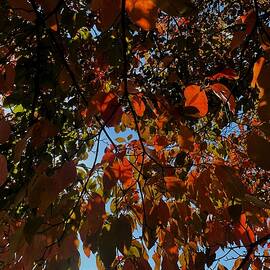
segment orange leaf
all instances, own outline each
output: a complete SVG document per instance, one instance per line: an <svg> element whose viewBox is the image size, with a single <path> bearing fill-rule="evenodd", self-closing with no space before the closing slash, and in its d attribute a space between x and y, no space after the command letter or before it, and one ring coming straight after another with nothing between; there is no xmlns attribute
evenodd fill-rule
<svg viewBox="0 0 270 270"><path fill-rule="evenodd" d="M181 126L177 136L177 141L179 145L180 145L183 150L192 152L194 149L194 138L193 133L189 128L185 126Z"/></svg>
<svg viewBox="0 0 270 270"><path fill-rule="evenodd" d="M270 142L266 140L262 137L253 132L248 136L247 141L247 151L250 158L253 161L260 167L266 170L270 170L270 160L268 156L270 152Z"/></svg>
<svg viewBox="0 0 270 270"><path fill-rule="evenodd" d="M242 21L246 26L246 27L245 31L247 35L251 34L252 31L255 26L256 20L256 14L252 8L251 10L250 10L244 15L240 17Z"/></svg>
<svg viewBox="0 0 270 270"><path fill-rule="evenodd" d="M227 68L228 69L224 69L220 72L208 77L207 78L211 80L218 80L224 78L232 80L233 79L238 79L239 77L237 73L236 74L235 70Z"/></svg>
<svg viewBox="0 0 270 270"><path fill-rule="evenodd" d="M157 20L158 12L157 6L155 4L152 0L127 0L126 2L126 6L127 12L131 20L136 24L142 28L147 31L153 29Z"/></svg>
<svg viewBox="0 0 270 270"><path fill-rule="evenodd" d="M210 86L213 92L221 99L223 103L228 103L229 108L232 113L236 112L235 111L236 106L235 99L230 90L224 85L220 83L216 83L211 85Z"/></svg>
<svg viewBox="0 0 270 270"><path fill-rule="evenodd" d="M265 62L265 58L264 57L260 57L255 63L253 67L253 78L251 83L251 87L255 88L255 86L257 83L258 78L262 68Z"/></svg>
<svg viewBox="0 0 270 270"><path fill-rule="evenodd" d="M255 242L255 237L254 233L248 224L247 225L246 217L245 213L242 213L240 217L240 218L239 222L235 225L235 232L236 236L240 238L242 241L244 245L248 245L254 242Z"/></svg>
<svg viewBox="0 0 270 270"><path fill-rule="evenodd" d="M5 157L6 156L4 156L0 154L0 186L4 184L6 181L8 173L7 165L7 161Z"/></svg>
<svg viewBox="0 0 270 270"><path fill-rule="evenodd" d="M185 88L184 92L185 100L186 98L185 104L185 108L190 116L197 117L203 117L207 114L208 110L208 100L205 91L201 91L200 86L196 85L190 85Z"/></svg>
<svg viewBox="0 0 270 270"><path fill-rule="evenodd" d="M186 190L185 183L175 176L166 176L168 177L164 177L165 184L166 188L167 191L173 194L177 194L179 195L183 194Z"/></svg>
<svg viewBox="0 0 270 270"><path fill-rule="evenodd" d="M6 143L9 139L10 133L11 133L11 129L10 125L5 119L1 119L0 122L0 144L2 144Z"/></svg>
<svg viewBox="0 0 270 270"><path fill-rule="evenodd" d="M141 96L142 95L136 95L131 98L131 100L132 104L137 115L141 117L144 115L145 109L146 108L143 100Z"/></svg>
<svg viewBox="0 0 270 270"><path fill-rule="evenodd" d="M261 69L260 73L257 79L257 84L256 84L260 92L259 93L259 101L258 112L259 116L262 121L269 121L270 119L270 89L269 80L270 68L270 64L264 64Z"/></svg>

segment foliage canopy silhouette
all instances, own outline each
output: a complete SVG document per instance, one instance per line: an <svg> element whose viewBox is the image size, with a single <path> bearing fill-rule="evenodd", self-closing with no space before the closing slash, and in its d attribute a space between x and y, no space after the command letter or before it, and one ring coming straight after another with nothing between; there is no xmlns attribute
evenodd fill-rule
<svg viewBox="0 0 270 270"><path fill-rule="evenodd" d="M149 270L149 250L153 249L154 269L175 270L201 270L206 266L221 270L226 269L217 253L221 247L228 254L241 246L245 252L234 257L234 269L270 269L269 257L270 171L270 49L270 6L267 0L88 0L2 0L0 8L0 239L0 269L79 269L80 256L78 251L79 235L86 255L96 254L98 269ZM126 135L114 137L113 133ZM104 141L108 144L103 152Z"/></svg>

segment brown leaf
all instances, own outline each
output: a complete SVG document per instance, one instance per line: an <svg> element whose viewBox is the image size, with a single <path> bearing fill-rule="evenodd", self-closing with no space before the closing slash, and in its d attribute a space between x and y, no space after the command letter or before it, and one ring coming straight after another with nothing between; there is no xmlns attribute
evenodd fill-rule
<svg viewBox="0 0 270 270"><path fill-rule="evenodd" d="M58 131L55 125L54 125L46 119L42 119L33 125L32 134L32 145L35 147L39 147L43 145L47 139L53 137L57 135L57 131Z"/></svg>
<svg viewBox="0 0 270 270"><path fill-rule="evenodd" d="M8 173L7 165L7 161L4 155L0 154L0 186L4 184L6 181Z"/></svg>
<svg viewBox="0 0 270 270"><path fill-rule="evenodd" d="M270 152L270 142L266 140L261 136L257 135L255 132L251 132L247 138L247 149L248 155L253 162L254 162L260 167L266 170L270 170L270 160L268 156Z"/></svg>
<svg viewBox="0 0 270 270"><path fill-rule="evenodd" d="M129 249L131 245L132 237L132 229L129 218L126 216L122 215L118 218L113 220L112 227L113 232L115 235L116 243L116 247L122 252L120 253L124 253L124 249L130 250Z"/></svg>
<svg viewBox="0 0 270 270"><path fill-rule="evenodd" d="M164 177L164 178L166 189L168 192L176 195L179 195L183 194L186 190L185 183L175 176L166 176L168 177Z"/></svg>
<svg viewBox="0 0 270 270"><path fill-rule="evenodd" d="M13 8L16 13L24 19L30 21L34 22L36 19L36 15L33 9L31 4L26 0L20 0L22 1L14 0L9 0L9 5Z"/></svg>
<svg viewBox="0 0 270 270"><path fill-rule="evenodd" d="M210 85L210 87L215 94L220 98L223 103L227 103L231 112L234 113L235 113L236 104L235 99L230 90L224 85L220 83L218 83Z"/></svg>
<svg viewBox="0 0 270 270"><path fill-rule="evenodd" d="M8 123L5 119L1 119L0 122L0 144L3 144L7 142L9 138L11 132L11 128L9 122Z"/></svg>
<svg viewBox="0 0 270 270"><path fill-rule="evenodd" d="M177 141L181 148L186 151L191 152L194 150L194 138L193 133L189 128L185 126L181 126L177 136Z"/></svg>
<svg viewBox="0 0 270 270"><path fill-rule="evenodd" d="M57 169L52 177L54 185L54 187L57 191L59 193L62 191L72 183L76 180L77 175L76 166L74 162L72 161L68 161L59 169Z"/></svg>
<svg viewBox="0 0 270 270"><path fill-rule="evenodd" d="M170 0L166 1L162 0L153 0L157 5L158 7L169 15L172 16L189 16L194 10L195 9L190 0Z"/></svg>
<svg viewBox="0 0 270 270"><path fill-rule="evenodd" d="M96 26L102 31L106 31L115 23L117 18L118 18L121 11L121 1L119 0L92 0L90 3L90 8L94 11L99 13L99 22Z"/></svg>

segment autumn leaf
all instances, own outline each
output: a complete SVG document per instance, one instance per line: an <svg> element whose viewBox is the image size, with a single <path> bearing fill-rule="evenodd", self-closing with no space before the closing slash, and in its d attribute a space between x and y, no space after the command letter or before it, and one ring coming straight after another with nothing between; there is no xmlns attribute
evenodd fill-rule
<svg viewBox="0 0 270 270"><path fill-rule="evenodd" d="M33 125L32 130L32 145L35 147L39 147L49 138L56 136L58 131L56 126L51 123L46 119L42 119Z"/></svg>
<svg viewBox="0 0 270 270"><path fill-rule="evenodd" d="M251 87L254 88L255 88L259 76L262 68L265 62L265 58L264 57L260 57L254 64L253 69L253 78L251 83Z"/></svg>
<svg viewBox="0 0 270 270"><path fill-rule="evenodd" d="M239 31L235 32L233 38L231 42L231 51L241 46L245 40L247 36L251 34L255 26L256 22L256 14L254 10L249 10L247 13L241 16L240 17L237 22L239 24L244 24L245 26L245 30L243 31Z"/></svg>
<svg viewBox="0 0 270 270"><path fill-rule="evenodd" d="M16 13L24 19L30 21L34 22L36 18L36 15L33 9L31 4L26 0L19 1L15 0L9 0L9 5L13 8Z"/></svg>
<svg viewBox="0 0 270 270"><path fill-rule="evenodd" d="M266 121L270 120L270 94L269 79L270 65L268 64L264 64L261 69L260 73L257 79L257 86L260 92L259 93L259 101L258 112L259 116L262 121Z"/></svg>
<svg viewBox="0 0 270 270"><path fill-rule="evenodd" d="M186 99L185 103L185 107L187 114L193 117L203 117L207 114L208 110L208 100L204 90L202 92L200 86L196 85L190 85L185 88L184 93L185 99Z"/></svg>
<svg viewBox="0 0 270 270"><path fill-rule="evenodd" d="M257 135L254 131L248 135L247 140L247 151L250 158L252 160L260 167L266 170L270 170L270 161L268 157L268 156L270 149L270 142L266 140L261 136Z"/></svg>
<svg viewBox="0 0 270 270"><path fill-rule="evenodd" d="M4 66L0 66L0 93L7 95L5 96L11 95L14 89L15 71L15 67L13 63L10 63Z"/></svg>
<svg viewBox="0 0 270 270"><path fill-rule="evenodd" d="M158 12L157 6L155 5L154 1L150 0L127 0L126 3L126 9L129 16L133 23L137 24L139 26L145 30L148 31L154 28L157 20Z"/></svg>
<svg viewBox="0 0 270 270"><path fill-rule="evenodd" d="M115 258L116 254L116 238L115 240L116 235L115 235L113 230L112 229L109 225L103 227L102 232L100 238L99 253L100 257L106 268L110 268Z"/></svg>
<svg viewBox="0 0 270 270"><path fill-rule="evenodd" d="M1 119L0 122L0 144L2 144L6 143L9 139L11 132L11 128L9 122L4 119Z"/></svg>
<svg viewBox="0 0 270 270"><path fill-rule="evenodd" d="M164 177L164 178L166 190L170 193L174 194L175 195L179 195L183 194L186 190L185 183L175 176L168 176Z"/></svg>
<svg viewBox="0 0 270 270"><path fill-rule="evenodd" d="M122 215L118 218L113 220L112 227L112 231L114 232L116 240L116 246L124 255L124 249L129 250L129 249L131 245L132 237L132 229L129 218L126 216Z"/></svg>
<svg viewBox="0 0 270 270"><path fill-rule="evenodd" d="M116 19L119 17L121 9L121 1L119 0L92 0L94 1L90 1L90 8L94 11L99 13L99 21L97 25L97 26L100 30L105 31L109 29L115 22L116 24Z"/></svg>
<svg viewBox="0 0 270 270"><path fill-rule="evenodd" d="M57 191L58 193L62 191L76 180L77 175L76 166L74 162L72 161L67 161L69 162L65 162L61 168L57 169L52 177L54 185L54 187Z"/></svg>
<svg viewBox="0 0 270 270"><path fill-rule="evenodd" d="M211 76L207 77L208 79L213 80L218 80L224 78L231 80L235 80L239 78L239 76L235 70L228 68L226 68L221 71Z"/></svg>
<svg viewBox="0 0 270 270"><path fill-rule="evenodd" d="M235 99L231 92L225 85L220 83L218 83L210 85L211 90L220 98L223 103L227 103L231 112L234 113L235 113L236 105Z"/></svg>
<svg viewBox="0 0 270 270"><path fill-rule="evenodd" d="M189 16L195 9L190 0L170 0L166 1L160 0L153 0L157 5L158 7L169 15L172 16Z"/></svg>
<svg viewBox="0 0 270 270"><path fill-rule="evenodd" d="M121 107L119 103L118 104L118 99L116 95L110 92L108 93L98 93L90 100L88 109L87 110L87 117L92 116L96 114L96 111L100 113L102 118L106 124L108 126L112 126L118 124L121 120L121 119L123 112Z"/></svg>
<svg viewBox="0 0 270 270"><path fill-rule="evenodd" d="M194 148L194 138L193 133L189 128L185 126L181 126L178 133L177 137L177 141L181 148L182 149L189 152L192 152Z"/></svg>
<svg viewBox="0 0 270 270"><path fill-rule="evenodd" d="M254 242L255 242L255 237L254 233L250 227L247 223L246 217L245 213L242 213L240 217L239 222L236 223L235 228L235 233L237 237L241 239L244 245L248 245Z"/></svg>
<svg viewBox="0 0 270 270"><path fill-rule="evenodd" d="M105 205L104 199L98 194L94 192L89 200L87 205L86 206L86 212L85 212L87 219L87 223L85 223L85 226L87 226L88 232L91 234L89 235L94 234L100 230L102 226L106 216Z"/></svg>
<svg viewBox="0 0 270 270"><path fill-rule="evenodd" d="M132 95L131 102L136 113L139 117L142 117L144 114L146 107L141 95L138 94L133 96Z"/></svg>
<svg viewBox="0 0 270 270"><path fill-rule="evenodd" d="M7 161L4 155L0 154L0 186L4 184L6 181L8 173L7 165Z"/></svg>

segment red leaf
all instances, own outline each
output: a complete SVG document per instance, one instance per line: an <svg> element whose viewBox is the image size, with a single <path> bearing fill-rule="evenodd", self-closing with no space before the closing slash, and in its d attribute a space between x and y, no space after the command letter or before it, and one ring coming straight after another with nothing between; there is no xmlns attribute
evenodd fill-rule
<svg viewBox="0 0 270 270"><path fill-rule="evenodd" d="M168 144L167 138L165 136L155 135L153 139L153 144L155 148L156 151L158 152L166 147Z"/></svg>
<svg viewBox="0 0 270 270"><path fill-rule="evenodd" d="M251 34L252 31L255 26L256 20L256 14L254 10L252 9L250 10L244 15L240 17L242 21L246 26L246 27L245 31L247 35Z"/></svg>
<svg viewBox="0 0 270 270"><path fill-rule="evenodd" d="M132 104L137 115L141 117L144 115L145 109L146 108L143 100L141 95L138 94L138 95L133 96L131 99Z"/></svg>
<svg viewBox="0 0 270 270"><path fill-rule="evenodd" d="M167 191L173 194L183 194L186 190L185 183L175 176L166 176L168 177L164 177L165 184L166 188Z"/></svg>
<svg viewBox="0 0 270 270"><path fill-rule="evenodd" d="M211 80L218 80L224 78L232 80L233 79L238 79L239 77L237 73L236 74L235 70L227 68L228 69L224 69L220 72L208 77L207 78Z"/></svg>
<svg viewBox="0 0 270 270"><path fill-rule="evenodd" d="M88 230L90 234L90 235L95 233L101 230L104 221L106 216L105 205L105 203L103 199L99 194L95 193L93 193L86 207L86 213Z"/></svg>
<svg viewBox="0 0 270 270"><path fill-rule="evenodd" d="M0 93L2 93L7 96L11 94L14 88L15 70L14 64L12 63L8 63L3 69L0 65Z"/></svg>
<svg viewBox="0 0 270 270"><path fill-rule="evenodd" d="M0 122L0 144L3 144L7 142L9 138L11 132L11 128L9 123L4 119L1 119Z"/></svg>
<svg viewBox="0 0 270 270"><path fill-rule="evenodd" d="M227 103L231 112L234 113L235 113L236 104L235 99L230 90L224 85L220 83L218 83L210 85L210 87L215 94L221 99L223 103Z"/></svg>
<svg viewBox="0 0 270 270"><path fill-rule="evenodd" d="M170 215L168 205L162 200L160 200L160 202L158 206L157 207L158 220L165 226L167 226L168 220L169 222Z"/></svg>
<svg viewBox="0 0 270 270"><path fill-rule="evenodd" d="M106 124L108 126L112 126L117 124L120 123L123 112L116 95L110 92L111 93L99 93L94 96L91 100L86 114L88 116L93 116L98 112L100 113L102 118Z"/></svg>
<svg viewBox="0 0 270 270"><path fill-rule="evenodd" d="M201 91L200 86L196 85L190 85L185 88L184 92L185 100L186 98L185 104L185 108L188 110L193 110L193 112L187 114L191 115L189 116L198 117L203 117L207 114L208 110L208 100L205 91Z"/></svg>
<svg viewBox="0 0 270 270"><path fill-rule="evenodd" d="M8 173L7 165L7 161L5 157L6 156L4 156L0 154L0 186L4 184L6 181Z"/></svg>
<svg viewBox="0 0 270 270"><path fill-rule="evenodd" d="M90 8L94 11L99 13L99 22L97 26L100 30L105 31L109 29L116 21L116 20L120 13L121 9L121 1L119 0L92 0L94 1L90 1Z"/></svg>
<svg viewBox="0 0 270 270"><path fill-rule="evenodd" d="M247 225L246 217L245 213L242 213L240 217L240 218L239 222L235 225L235 233L238 238L241 239L244 245L248 245L254 242L255 242L255 237L254 233L248 224Z"/></svg>
<svg viewBox="0 0 270 270"><path fill-rule="evenodd" d="M56 136L58 131L56 127L50 122L46 119L42 119L33 125L32 134L32 145L35 147L39 147L44 144L45 141L49 138Z"/></svg>

